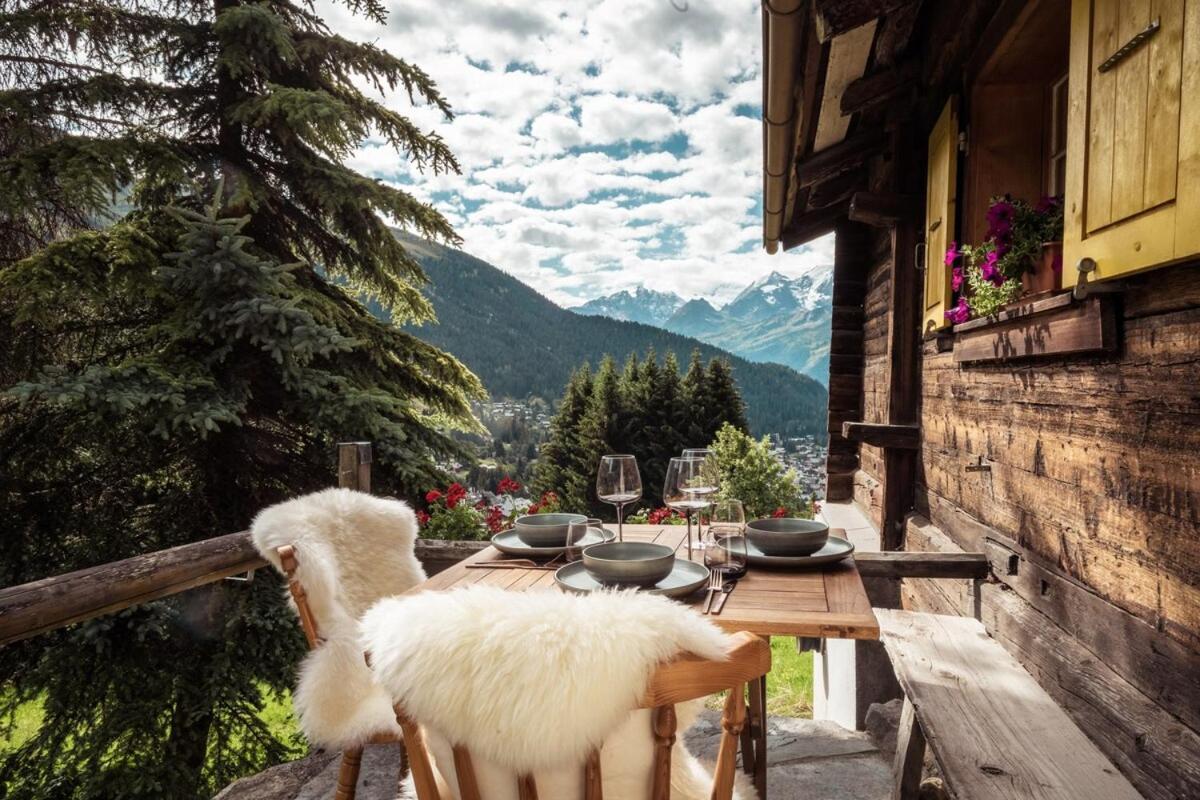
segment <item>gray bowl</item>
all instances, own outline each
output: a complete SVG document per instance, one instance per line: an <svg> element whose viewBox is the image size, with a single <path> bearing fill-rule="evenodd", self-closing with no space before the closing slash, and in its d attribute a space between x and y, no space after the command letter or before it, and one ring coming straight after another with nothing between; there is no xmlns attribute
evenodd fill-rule
<svg viewBox="0 0 1200 800"><path fill-rule="evenodd" d="M531 547L560 547L565 545L570 523L583 523L589 519L583 514L550 513L519 516L514 523L514 528L517 538Z"/></svg>
<svg viewBox="0 0 1200 800"><path fill-rule="evenodd" d="M829 535L828 524L815 520L788 518L768 518L754 520L747 523L745 536L766 555L793 556L805 556L820 550L825 544Z"/></svg>
<svg viewBox="0 0 1200 800"><path fill-rule="evenodd" d="M597 582L608 584L624 584L638 586L653 586L669 575L674 567L675 555L672 547L645 542L610 542L590 546L583 550L582 557L584 568Z"/></svg>

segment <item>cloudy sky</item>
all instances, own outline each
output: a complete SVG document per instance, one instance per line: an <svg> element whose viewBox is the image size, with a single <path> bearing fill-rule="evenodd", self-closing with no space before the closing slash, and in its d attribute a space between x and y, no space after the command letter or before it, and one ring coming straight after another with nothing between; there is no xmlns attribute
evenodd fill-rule
<svg viewBox="0 0 1200 800"><path fill-rule="evenodd" d="M444 211L464 240L464 249L511 273L562 305L571 306L600 295L640 286L720 301L773 269L793 276L832 261L832 239L770 258L761 249L760 17L758 0L685 0L650 0L504 0L391 0L387 29L349 15L342 5L328 2L322 11L336 31L358 40L370 40L425 69L436 80L456 112L451 124L427 108L411 108L401 91L384 99L423 126L441 133L461 161L462 175L432 177L410 170L403 158L382 144L369 144L356 154L352 165L364 173L403 184Z"/></svg>

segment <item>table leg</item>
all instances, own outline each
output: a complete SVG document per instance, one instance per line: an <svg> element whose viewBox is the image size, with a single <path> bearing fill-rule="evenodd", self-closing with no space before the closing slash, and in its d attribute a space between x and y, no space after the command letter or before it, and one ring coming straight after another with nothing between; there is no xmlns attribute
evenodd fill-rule
<svg viewBox="0 0 1200 800"><path fill-rule="evenodd" d="M750 713L755 722L753 729L753 776L754 784L760 800L767 800L767 729L766 704L766 677L765 675L749 684L750 700Z"/></svg>

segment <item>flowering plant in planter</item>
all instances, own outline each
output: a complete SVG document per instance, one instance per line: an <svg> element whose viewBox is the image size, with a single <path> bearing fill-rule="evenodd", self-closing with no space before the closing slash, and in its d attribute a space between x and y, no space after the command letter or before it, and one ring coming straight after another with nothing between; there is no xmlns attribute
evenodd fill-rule
<svg viewBox="0 0 1200 800"><path fill-rule="evenodd" d="M642 509L634 514L625 515L624 522L628 524L677 525L685 525L686 519L682 514L674 509L667 507L661 507L652 509Z"/></svg>
<svg viewBox="0 0 1200 800"><path fill-rule="evenodd" d="M1057 275L1061 273L1061 239L1063 227L1063 213L1061 197L1044 197L1034 206L1006 195L992 200L987 212L988 230L983 244L976 247L951 243L945 255L945 264L951 268L952 289L959 294L958 304L945 312L946 319L956 325L974 317L993 314L1025 293L1048 290L1057 285Z"/></svg>
<svg viewBox="0 0 1200 800"><path fill-rule="evenodd" d="M511 526L516 516L522 513L522 506L516 495L522 490L522 484L506 476L497 485L497 494L508 499L506 504L492 504L483 498L473 504L467 501L467 489L456 481L444 490L434 489L426 493L425 500L428 505L428 511L417 511L422 537L433 539L454 540L482 540Z"/></svg>

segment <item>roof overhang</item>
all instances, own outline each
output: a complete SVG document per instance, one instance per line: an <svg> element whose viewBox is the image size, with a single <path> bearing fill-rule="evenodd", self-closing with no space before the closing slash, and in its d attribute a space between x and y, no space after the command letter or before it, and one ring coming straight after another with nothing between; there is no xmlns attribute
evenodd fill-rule
<svg viewBox="0 0 1200 800"><path fill-rule="evenodd" d="M762 0L763 57L763 233L765 249L770 253L796 246L832 230L845 213L851 196L865 184L864 162L884 148L885 140L878 126L866 124L884 107L912 90L912 70L898 59L909 40L921 0Z"/></svg>

